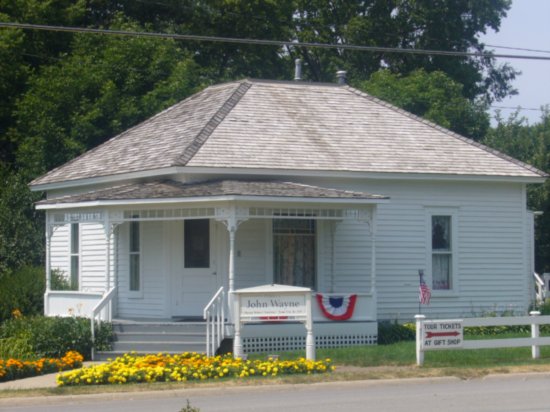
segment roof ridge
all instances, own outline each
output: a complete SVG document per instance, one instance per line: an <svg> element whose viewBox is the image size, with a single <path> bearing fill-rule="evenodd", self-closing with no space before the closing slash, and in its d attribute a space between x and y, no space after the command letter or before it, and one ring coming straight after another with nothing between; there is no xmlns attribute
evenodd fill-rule
<svg viewBox="0 0 550 412"><path fill-rule="evenodd" d="M409 112L381 99L373 96L360 90L348 85L347 84L344 88L355 94L388 108L435 129L463 142L478 148L503 159L526 169L543 177L548 177L549 175L543 171L533 166L512 157L504 153L450 130L438 125L435 123Z"/></svg>
<svg viewBox="0 0 550 412"><path fill-rule="evenodd" d="M252 83L245 79L239 85L231 95L221 106L217 111L205 125L197 135L191 144L186 147L181 155L173 162L172 166L184 166L191 160L204 144L218 126L232 110L251 87Z"/></svg>

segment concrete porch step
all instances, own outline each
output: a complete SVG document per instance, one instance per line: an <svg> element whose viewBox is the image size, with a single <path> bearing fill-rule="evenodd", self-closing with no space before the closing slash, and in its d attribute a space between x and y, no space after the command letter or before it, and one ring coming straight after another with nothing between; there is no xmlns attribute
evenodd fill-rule
<svg viewBox="0 0 550 412"><path fill-rule="evenodd" d="M112 350L103 352L96 352L94 360L105 360L109 358L113 359L126 353L131 352L135 352L139 354L164 353L172 353L195 352L204 353L206 350L206 326L205 322L194 321L190 322L150 321L116 320L112 322L115 339Z"/></svg>
<svg viewBox="0 0 550 412"><path fill-rule="evenodd" d="M121 332L136 333L142 332L153 333L160 333L164 334L169 333L205 333L206 329L206 324L203 322L170 322L172 323L164 322L160 323L148 322L118 323L113 321L113 329L115 333Z"/></svg>
<svg viewBox="0 0 550 412"><path fill-rule="evenodd" d="M195 352L205 352L206 346L206 342L187 342L183 341L177 342L155 341L131 341L127 342L114 342L113 347L113 351L118 352L129 352L133 351L147 353L171 352L172 353Z"/></svg>
<svg viewBox="0 0 550 412"><path fill-rule="evenodd" d="M195 332L187 333L189 332L117 332L116 335L117 339L116 342L155 342L181 342L200 343L205 342L206 336L205 332L201 333Z"/></svg>

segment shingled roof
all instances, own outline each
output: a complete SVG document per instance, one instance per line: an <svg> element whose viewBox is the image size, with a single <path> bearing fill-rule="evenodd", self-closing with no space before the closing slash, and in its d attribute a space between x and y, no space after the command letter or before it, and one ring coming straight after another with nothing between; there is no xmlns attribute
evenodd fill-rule
<svg viewBox="0 0 550 412"><path fill-rule="evenodd" d="M209 87L46 174L34 180L30 185L38 185L175 167L235 168L273 170L307 170L388 173L405 173L482 176L500 176L534 178L546 176L541 171L417 117L348 86L315 83L260 81L248 79Z"/></svg>
<svg viewBox="0 0 550 412"><path fill-rule="evenodd" d="M287 198L291 200L298 198L305 199L328 199L344 201L350 200L376 201L389 199L385 196L361 192L320 187L291 182L272 181L221 180L191 183L186 183L170 180L142 183L131 183L104 189L100 189L81 194L71 195L43 200L36 204L40 206L54 204L80 203L102 201L157 199L176 199L195 198L200 197L205 199L224 196L255 197L272 197Z"/></svg>

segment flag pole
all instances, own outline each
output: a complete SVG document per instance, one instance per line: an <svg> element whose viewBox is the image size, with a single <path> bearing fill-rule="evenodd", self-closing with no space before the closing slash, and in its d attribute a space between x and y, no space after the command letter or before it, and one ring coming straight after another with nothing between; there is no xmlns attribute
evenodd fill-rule
<svg viewBox="0 0 550 412"><path fill-rule="evenodd" d="M422 316L422 283L424 279L424 270L420 269L418 269L418 314Z"/></svg>
<svg viewBox="0 0 550 412"><path fill-rule="evenodd" d="M424 273L424 271L420 269L419 271L418 269L419 281L419 288L418 307L418 314L421 315L421 288L422 280Z"/></svg>

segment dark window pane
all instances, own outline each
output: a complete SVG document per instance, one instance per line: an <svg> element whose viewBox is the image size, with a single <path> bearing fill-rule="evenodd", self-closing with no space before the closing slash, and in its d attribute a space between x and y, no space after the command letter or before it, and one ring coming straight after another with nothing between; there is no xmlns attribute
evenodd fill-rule
<svg viewBox="0 0 550 412"><path fill-rule="evenodd" d="M132 291L140 291L140 258L139 254L130 254L130 282L129 289Z"/></svg>
<svg viewBox="0 0 550 412"><path fill-rule="evenodd" d="M79 288L79 256L75 255L71 256L71 289L74 290L78 290Z"/></svg>
<svg viewBox="0 0 550 412"><path fill-rule="evenodd" d="M78 254L79 252L79 224L75 223L71 224L71 253L74 254Z"/></svg>
<svg viewBox="0 0 550 412"><path fill-rule="evenodd" d="M209 219L200 219L198 220L186 220L184 223L184 252L185 268L210 268L210 240Z"/></svg>
<svg viewBox="0 0 550 412"><path fill-rule="evenodd" d="M451 216L432 216L432 249L439 251L449 251L451 246Z"/></svg>
<svg viewBox="0 0 550 412"><path fill-rule="evenodd" d="M135 221L130 223L130 252L139 252L140 250L140 226L139 222Z"/></svg>

